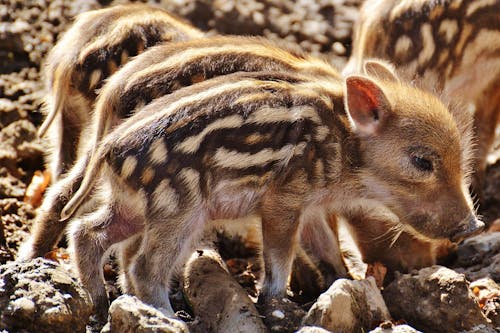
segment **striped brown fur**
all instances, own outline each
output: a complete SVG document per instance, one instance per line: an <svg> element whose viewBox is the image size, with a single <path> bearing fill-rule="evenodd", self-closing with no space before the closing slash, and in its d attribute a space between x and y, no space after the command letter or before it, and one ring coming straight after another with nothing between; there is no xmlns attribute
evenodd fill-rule
<svg viewBox="0 0 500 333"><path fill-rule="evenodd" d="M266 70L277 71L290 71L310 74L320 77L325 76L340 77L335 69L322 60L312 57L298 50L283 46L279 47L263 38L255 37L227 37L213 37L173 44L167 44L156 47L144 53L139 60L130 63L126 66L104 87L96 106L98 117L94 124L97 135L95 145L101 138L100 133L105 132L123 118L130 116L137 104L144 105L155 99L178 89L210 78L240 71L249 72Z"/></svg>

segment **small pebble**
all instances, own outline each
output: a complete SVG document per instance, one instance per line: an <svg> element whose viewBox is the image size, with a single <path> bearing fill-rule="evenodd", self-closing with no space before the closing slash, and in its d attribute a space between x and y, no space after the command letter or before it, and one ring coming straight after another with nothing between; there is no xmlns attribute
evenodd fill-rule
<svg viewBox="0 0 500 333"><path fill-rule="evenodd" d="M11 302L11 306L18 311L28 315L33 315L35 312L36 306L35 308L35 303L31 300L24 297L22 298L16 299L15 301Z"/></svg>
<svg viewBox="0 0 500 333"><path fill-rule="evenodd" d="M332 50L338 55L345 55L346 51L346 49L343 44L339 42L334 42L332 46Z"/></svg>
<svg viewBox="0 0 500 333"><path fill-rule="evenodd" d="M272 316L277 318L280 319L284 319L285 317L284 313L283 312L279 310L276 310L272 312Z"/></svg>

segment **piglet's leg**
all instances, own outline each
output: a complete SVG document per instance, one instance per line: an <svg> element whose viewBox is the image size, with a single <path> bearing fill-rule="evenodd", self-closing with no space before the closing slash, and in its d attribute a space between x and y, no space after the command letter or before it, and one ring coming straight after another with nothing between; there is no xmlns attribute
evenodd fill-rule
<svg viewBox="0 0 500 333"><path fill-rule="evenodd" d="M302 219L302 229L300 234L301 240L301 244L319 259L329 264L333 267L336 276L341 277L346 277L347 273L343 259L339 241L337 223L337 217L331 213L330 214L318 207L312 207L307 214L303 214Z"/></svg>
<svg viewBox="0 0 500 333"><path fill-rule="evenodd" d="M262 205L262 213L263 252L265 271L265 276L264 283L261 295L261 301L265 302L272 297L285 297L288 280L290 275L296 247L298 241L299 211L299 202L297 202L299 197L289 192L283 193L272 193L265 198Z"/></svg>
<svg viewBox="0 0 500 333"><path fill-rule="evenodd" d="M121 291L128 294L132 295L136 295L135 288L132 279L130 275L130 269L141 246L142 240L142 234L138 234L125 241L120 244L119 255L120 268L121 270L119 278L119 283Z"/></svg>
<svg viewBox="0 0 500 333"><path fill-rule="evenodd" d="M142 300L164 311L171 316L174 312L169 301L169 285L177 267L184 263L193 246L193 242L199 238L205 221L204 216L197 208L183 210L174 216L160 219L156 221L150 219L147 230L144 234L141 247L134 261L130 266L129 275L137 296Z"/></svg>
<svg viewBox="0 0 500 333"><path fill-rule="evenodd" d="M97 316L101 320L106 319L109 304L103 281L104 279L103 275L102 262L103 256L110 246L126 239L143 230L143 221L137 218L133 219L125 211L115 203L109 203L103 205L93 213L83 216L72 223L70 234L70 244L74 258L74 262L79 274L80 280L90 293Z"/></svg>
<svg viewBox="0 0 500 333"><path fill-rule="evenodd" d="M25 261L44 255L52 250L62 235L67 225L67 221L60 221L60 214L63 208L68 202L72 195L78 188L81 182L88 160L86 155L78 161L69 174L50 187L37 214L31 233L30 237L26 242L22 244L18 254L18 260Z"/></svg>

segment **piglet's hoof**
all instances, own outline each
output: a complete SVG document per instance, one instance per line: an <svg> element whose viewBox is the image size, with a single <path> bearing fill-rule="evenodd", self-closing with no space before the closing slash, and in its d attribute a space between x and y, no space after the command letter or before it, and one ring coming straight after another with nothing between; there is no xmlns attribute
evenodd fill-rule
<svg viewBox="0 0 500 333"><path fill-rule="evenodd" d="M94 310L90 320L94 321L97 324L103 324L103 325L108 321L109 303L107 299L108 298L104 299L99 299L93 302L94 304Z"/></svg>

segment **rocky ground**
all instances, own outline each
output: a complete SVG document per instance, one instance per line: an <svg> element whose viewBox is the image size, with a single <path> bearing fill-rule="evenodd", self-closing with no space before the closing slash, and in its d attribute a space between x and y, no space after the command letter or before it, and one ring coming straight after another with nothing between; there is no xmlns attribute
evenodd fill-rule
<svg viewBox="0 0 500 333"><path fill-rule="evenodd" d="M233 239L219 237L219 247L222 258L210 247L194 254L183 279L184 287L173 297L178 316L185 321L171 319L131 296L121 296L115 284L117 273L112 261L105 269L112 297L117 299L111 307L110 321L102 332L195 332L262 332L269 330L276 332L327 332L366 332L372 329L377 332L415 332L406 323L424 332L494 332L500 325L500 229L497 222L493 227L498 229L473 238L460 245L448 268L437 266L405 274L396 274L395 280L380 291L373 278L360 281L338 280L319 297L312 291L299 297L296 289L294 301L277 300L272 309L257 309L247 296L256 297L255 282L260 273L255 250ZM39 194L27 188L33 180L41 182L48 180L41 175L46 144L37 138L36 129L41 123L41 101L44 92L40 76L40 67L46 54L77 13L109 5L111 1L28 0L1 0L0 8L0 264L8 263L0 268L0 328L8 332L96 332L101 328L86 321L91 309L88 296L69 272L68 257L62 249L50 255L51 261L39 259L25 264L13 263L18 246L27 235L40 200ZM352 26L361 0L248 0L242 1L172 0L155 2L187 19L203 30L211 33L263 35L272 39L283 39L297 44L306 50L325 57L339 67L343 66L350 52ZM500 216L500 163L489 167L485 191L485 205L480 209L490 223Z"/></svg>

